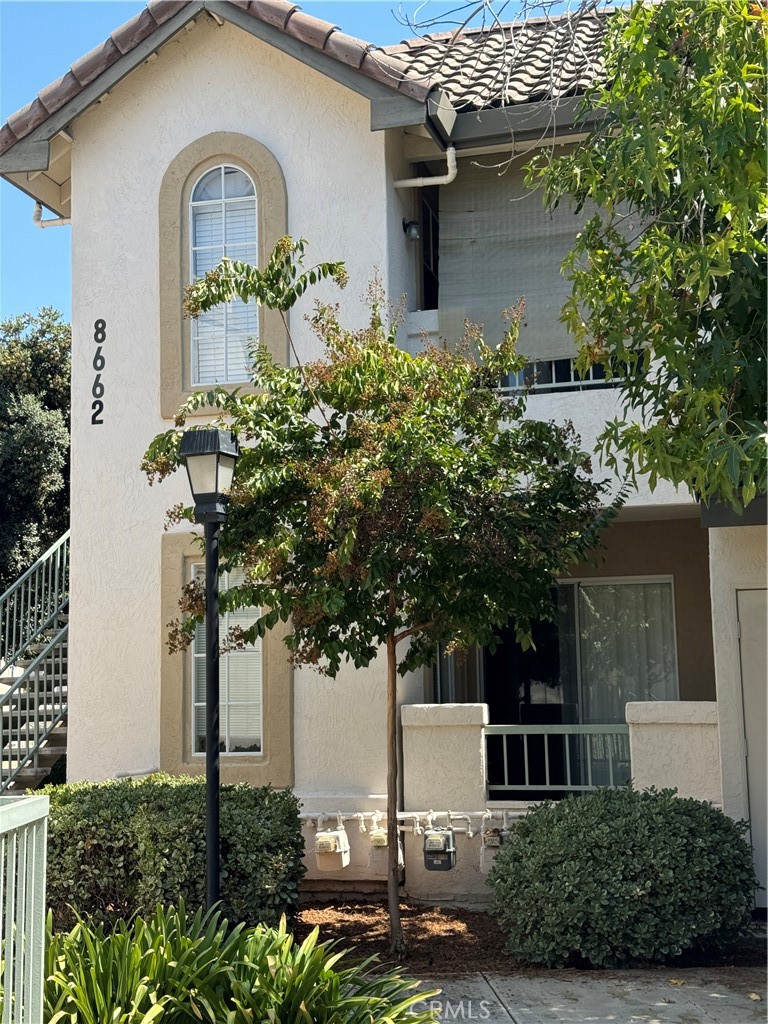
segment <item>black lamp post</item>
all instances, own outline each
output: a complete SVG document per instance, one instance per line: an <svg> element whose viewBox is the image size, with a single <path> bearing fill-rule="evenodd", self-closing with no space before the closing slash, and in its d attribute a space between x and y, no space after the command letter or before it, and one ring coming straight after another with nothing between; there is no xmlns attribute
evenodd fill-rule
<svg viewBox="0 0 768 1024"><path fill-rule="evenodd" d="M187 430L182 436L179 455L185 462L195 505L195 520L204 524L206 595L206 908L211 909L219 900L220 851L219 824L220 729L219 720L220 691L219 676L219 527L227 518L227 493L231 486L236 461L240 453L235 435L226 429Z"/></svg>

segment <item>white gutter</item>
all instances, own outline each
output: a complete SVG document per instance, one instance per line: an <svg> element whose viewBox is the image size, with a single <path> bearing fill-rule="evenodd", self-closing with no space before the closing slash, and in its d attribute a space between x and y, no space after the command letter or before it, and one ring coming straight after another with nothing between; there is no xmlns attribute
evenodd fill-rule
<svg viewBox="0 0 768 1024"><path fill-rule="evenodd" d="M42 228L60 226L71 225L71 218L55 218L42 220L42 204L36 201L33 216L33 222L37 227Z"/></svg>
<svg viewBox="0 0 768 1024"><path fill-rule="evenodd" d="M456 152L454 146L449 146L446 150L446 156L448 168L446 175L431 177L422 177L397 180L393 183L395 188L419 188L432 185L442 185L451 183L455 178L457 174Z"/></svg>

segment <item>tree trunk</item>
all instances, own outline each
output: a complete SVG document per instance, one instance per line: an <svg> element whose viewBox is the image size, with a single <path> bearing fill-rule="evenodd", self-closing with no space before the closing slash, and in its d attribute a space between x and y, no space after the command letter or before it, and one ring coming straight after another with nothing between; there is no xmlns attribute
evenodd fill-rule
<svg viewBox="0 0 768 1024"><path fill-rule="evenodd" d="M404 954L406 950L401 924L399 900L399 839L397 813L398 809L397 717L397 665L395 633L393 628L388 635L386 640L387 662L387 726L386 731L387 753L387 806L388 868L387 889L390 926L391 951L399 956ZM390 593L390 613L394 615L394 595Z"/></svg>

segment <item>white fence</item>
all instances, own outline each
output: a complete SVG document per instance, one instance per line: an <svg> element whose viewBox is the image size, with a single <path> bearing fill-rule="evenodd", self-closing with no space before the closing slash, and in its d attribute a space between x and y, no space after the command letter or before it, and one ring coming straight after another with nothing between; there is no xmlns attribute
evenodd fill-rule
<svg viewBox="0 0 768 1024"><path fill-rule="evenodd" d="M0 797L0 948L2 952L2 972L0 976L0 1019L3 1024L42 1024L45 927L45 889L47 822L49 799L43 796L20 797Z"/></svg>

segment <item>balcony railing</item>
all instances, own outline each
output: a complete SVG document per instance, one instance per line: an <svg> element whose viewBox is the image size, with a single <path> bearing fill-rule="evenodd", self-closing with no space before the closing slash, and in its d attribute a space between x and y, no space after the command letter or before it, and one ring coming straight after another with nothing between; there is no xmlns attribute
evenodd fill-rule
<svg viewBox="0 0 768 1024"><path fill-rule="evenodd" d="M538 360L527 363L522 370L507 376L500 388L500 393L512 395L528 389L534 394L545 394L572 391L594 390L616 388L621 382L621 378L616 372L607 380L605 367L598 363L591 365L583 377L577 371L574 358L558 358L560 359Z"/></svg>
<svg viewBox="0 0 768 1024"><path fill-rule="evenodd" d="M0 797L0 944L2 967L0 975L0 1020L5 1024L42 1024L45 926L45 888L47 820L49 805L48 796L31 797Z"/></svg>
<svg viewBox="0 0 768 1024"><path fill-rule="evenodd" d="M619 724L603 725L525 725L491 725L485 727L489 798L494 799L531 799L589 791L599 786L617 786L625 784L631 778L628 726Z"/></svg>

